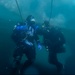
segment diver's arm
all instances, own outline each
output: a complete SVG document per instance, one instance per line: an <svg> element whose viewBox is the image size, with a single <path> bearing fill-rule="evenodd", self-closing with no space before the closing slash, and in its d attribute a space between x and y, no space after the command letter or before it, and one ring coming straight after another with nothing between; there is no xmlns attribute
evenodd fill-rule
<svg viewBox="0 0 75 75"><path fill-rule="evenodd" d="M14 27L11 37L16 44L18 45L19 44L23 44L23 42L26 38L26 30L25 26L19 25L18 25L14 26ZM23 32L23 30L24 30L24 31Z"/></svg>
<svg viewBox="0 0 75 75"><path fill-rule="evenodd" d="M63 32L60 33L60 38L64 45L66 42Z"/></svg>
<svg viewBox="0 0 75 75"><path fill-rule="evenodd" d="M11 35L12 40L16 43L18 42L18 34L17 36L18 33L16 28L17 26L15 24L13 31Z"/></svg>

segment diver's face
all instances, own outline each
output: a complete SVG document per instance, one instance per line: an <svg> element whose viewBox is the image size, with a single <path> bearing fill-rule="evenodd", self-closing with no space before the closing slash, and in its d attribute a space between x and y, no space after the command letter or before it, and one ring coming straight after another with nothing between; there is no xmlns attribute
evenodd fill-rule
<svg viewBox="0 0 75 75"><path fill-rule="evenodd" d="M49 27L49 21L44 21L45 27Z"/></svg>
<svg viewBox="0 0 75 75"><path fill-rule="evenodd" d="M32 25L35 25L35 19L31 19L30 24L30 25L34 26Z"/></svg>
<svg viewBox="0 0 75 75"><path fill-rule="evenodd" d="M45 24L45 27L48 28L49 26L49 24Z"/></svg>

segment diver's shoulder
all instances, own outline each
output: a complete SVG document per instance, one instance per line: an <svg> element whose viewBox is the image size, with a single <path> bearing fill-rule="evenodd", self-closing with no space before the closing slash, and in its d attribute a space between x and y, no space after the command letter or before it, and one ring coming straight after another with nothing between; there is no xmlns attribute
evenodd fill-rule
<svg viewBox="0 0 75 75"><path fill-rule="evenodd" d="M27 28L27 23L26 22L24 23L18 23L14 26L14 30L18 30L22 29Z"/></svg>
<svg viewBox="0 0 75 75"><path fill-rule="evenodd" d="M60 31L62 29L56 26L52 26L52 29L54 29L58 31Z"/></svg>
<svg viewBox="0 0 75 75"><path fill-rule="evenodd" d="M62 29L63 28L58 27L55 27L55 31L59 34L64 34L64 33Z"/></svg>
<svg viewBox="0 0 75 75"><path fill-rule="evenodd" d="M61 28L54 26L53 26L49 29L56 32L61 32Z"/></svg>

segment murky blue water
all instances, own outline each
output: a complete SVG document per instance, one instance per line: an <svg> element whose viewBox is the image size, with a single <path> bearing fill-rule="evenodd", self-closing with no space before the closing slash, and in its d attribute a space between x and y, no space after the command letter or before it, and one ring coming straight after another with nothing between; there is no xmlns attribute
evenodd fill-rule
<svg viewBox="0 0 75 75"><path fill-rule="evenodd" d="M35 17L37 22L42 23L45 19L49 19L50 15L51 17L51 24L57 26L61 28L63 32L67 43L66 44L66 52L61 54L58 54L58 57L59 61L65 65L65 72L69 74L75 74L75 57L74 59L75 55L75 1L73 0L63 0L57 1L59 0L53 0L52 9L52 14L50 14L51 10L51 0L17 0L19 5L22 16L25 21L25 19L26 17L31 14ZM13 28L14 25L20 21L22 21L20 16L19 13L15 0L0 0L0 73L5 73L3 72L7 73L6 68L7 70L8 65L12 62L12 57L15 46L14 42L12 41L11 36ZM54 68L54 66L48 63L48 53L45 49L44 47L43 50L40 51L36 49L36 62L41 64L42 66L50 69L51 70L55 69ZM24 62L24 58L25 58L24 56L23 60Z"/></svg>

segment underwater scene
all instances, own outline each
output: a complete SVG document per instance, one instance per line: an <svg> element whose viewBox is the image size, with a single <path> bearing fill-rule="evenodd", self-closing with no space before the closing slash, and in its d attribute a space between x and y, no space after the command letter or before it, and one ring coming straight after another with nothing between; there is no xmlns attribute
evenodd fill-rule
<svg viewBox="0 0 75 75"><path fill-rule="evenodd" d="M70 75L75 75L75 0L0 0L0 74L15 75L45 75L43 74L50 75Z"/></svg>

